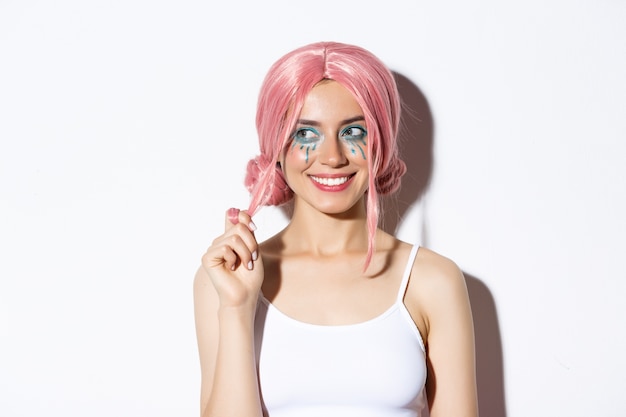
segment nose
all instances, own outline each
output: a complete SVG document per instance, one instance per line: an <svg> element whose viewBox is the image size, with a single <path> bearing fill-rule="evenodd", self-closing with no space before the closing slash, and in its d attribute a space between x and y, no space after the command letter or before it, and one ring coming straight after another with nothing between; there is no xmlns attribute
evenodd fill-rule
<svg viewBox="0 0 626 417"><path fill-rule="evenodd" d="M319 149L319 153L318 160L324 165L335 167L345 166L348 162L343 144L340 143L339 139L334 139L328 140L327 138L321 145Z"/></svg>

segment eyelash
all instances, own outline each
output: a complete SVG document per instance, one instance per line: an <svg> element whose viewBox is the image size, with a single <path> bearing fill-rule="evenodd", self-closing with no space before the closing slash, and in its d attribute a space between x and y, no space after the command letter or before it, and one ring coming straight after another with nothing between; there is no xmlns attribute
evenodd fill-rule
<svg viewBox="0 0 626 417"><path fill-rule="evenodd" d="M309 145L316 142L320 139L321 135L318 131L309 127L304 128L300 128L296 129L296 130L292 136L294 142L297 142L302 145ZM304 136L299 136L302 134L308 135L306 134L311 133L315 136L311 138Z"/></svg>
<svg viewBox="0 0 626 417"><path fill-rule="evenodd" d="M320 140L321 135L318 131L314 129L309 127L299 128L292 134L292 139L302 145L309 145ZM359 125L352 125L347 127L341 131L340 136L346 140L351 141L356 141L363 140L367 135L367 130L363 127ZM361 133L357 135L347 133L352 130L357 129L361 131ZM315 136L311 137L305 136L311 132Z"/></svg>
<svg viewBox="0 0 626 417"><path fill-rule="evenodd" d="M309 151L315 151L318 145L323 138L323 135L315 129L311 127L302 127L296 129L294 133L291 135L292 141L291 149L294 149L297 145L300 150L304 150L306 157L306 163L309 159ZM349 125L340 132L339 137L347 143L350 148L351 155L357 155L357 148L364 160L366 157L364 147L366 144L367 131L362 125ZM352 134L353 130L359 130L361 133L357 135ZM312 137L308 136L312 133Z"/></svg>
<svg viewBox="0 0 626 417"><path fill-rule="evenodd" d="M345 140L351 141L355 141L364 140L364 139L367 135L367 130L363 127L359 125L351 125L342 130L341 135L343 137L349 137L349 138ZM359 129L362 133L358 135L348 134L346 133L349 131L355 129Z"/></svg>

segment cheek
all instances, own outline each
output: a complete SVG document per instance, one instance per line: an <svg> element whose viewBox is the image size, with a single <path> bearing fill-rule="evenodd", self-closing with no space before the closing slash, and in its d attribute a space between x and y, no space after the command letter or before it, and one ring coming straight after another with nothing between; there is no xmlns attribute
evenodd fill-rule
<svg viewBox="0 0 626 417"><path fill-rule="evenodd" d="M366 147L362 146L355 145L351 145L348 149L350 159L352 159L355 163L360 164L364 163L366 162L368 158L367 157L368 153Z"/></svg>
<svg viewBox="0 0 626 417"><path fill-rule="evenodd" d="M307 145L299 144L294 142L286 149L285 154L285 161L295 166L304 167L310 164L312 158L316 152L318 144Z"/></svg>
<svg viewBox="0 0 626 417"><path fill-rule="evenodd" d="M290 145L284 152L282 162L283 160L282 166L283 174L288 185L292 187L291 181L299 177L301 173L310 167L314 158L312 157L314 151L309 150L307 155L306 148L300 149L300 144L293 147Z"/></svg>
<svg viewBox="0 0 626 417"><path fill-rule="evenodd" d="M352 159L355 160L361 159L363 161L368 159L368 150L367 143L365 139L361 139L359 140L345 141L344 145L348 151Z"/></svg>
<svg viewBox="0 0 626 417"><path fill-rule="evenodd" d="M351 142L345 144L346 153L347 157L351 160L351 162L357 165L365 165L366 167L369 157L369 152L366 144L359 142Z"/></svg>

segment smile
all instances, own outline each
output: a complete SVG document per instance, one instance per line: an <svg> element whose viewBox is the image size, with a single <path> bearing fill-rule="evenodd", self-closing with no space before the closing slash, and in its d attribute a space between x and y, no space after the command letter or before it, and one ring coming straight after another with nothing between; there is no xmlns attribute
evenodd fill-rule
<svg viewBox="0 0 626 417"><path fill-rule="evenodd" d="M311 179L317 183L326 186L338 186L346 183L352 176L351 174L350 176L330 178L326 177L322 177L310 176Z"/></svg>

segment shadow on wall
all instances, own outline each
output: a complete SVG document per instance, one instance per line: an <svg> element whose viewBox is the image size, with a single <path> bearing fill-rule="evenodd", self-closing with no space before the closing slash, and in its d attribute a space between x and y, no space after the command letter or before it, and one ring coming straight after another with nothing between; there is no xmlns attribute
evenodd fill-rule
<svg viewBox="0 0 626 417"><path fill-rule="evenodd" d="M490 291L480 280L464 272L472 310L474 324L476 352L477 380L480 417L506 417L505 395L504 390L503 359L501 338L495 303Z"/></svg>
<svg viewBox="0 0 626 417"><path fill-rule="evenodd" d="M399 142L400 154L407 166L407 171L402 180L402 187L393 195L382 199L382 208L395 206L396 210L381 210L382 216L382 228L392 234L396 231L401 220L412 205L417 203L428 187L432 175L433 159L432 151L433 141L433 124L432 115L427 100L415 84L401 74L394 71L394 75L402 101L402 110L398 142Z"/></svg>
<svg viewBox="0 0 626 417"><path fill-rule="evenodd" d="M407 166L407 172L402 180L402 186L396 194L383 199L383 207L395 207L397 210L381 210L382 228L390 233L394 233L410 207L417 203L427 190L431 179L433 168L433 152L434 124L428 101L416 85L403 75L394 73L403 105L403 110L399 135L400 153ZM476 340L476 352L477 382L480 417L506 417L506 411L504 391L502 346L495 303L490 291L478 278L465 274L473 316ZM423 225L423 243L427 244L426 239L427 225Z"/></svg>

